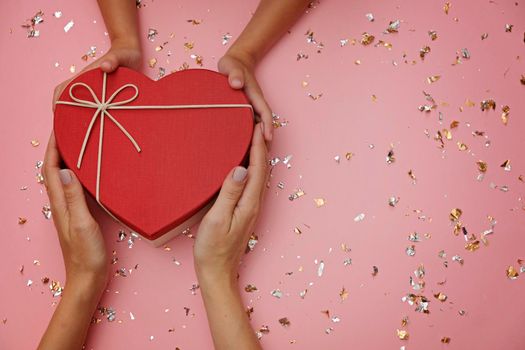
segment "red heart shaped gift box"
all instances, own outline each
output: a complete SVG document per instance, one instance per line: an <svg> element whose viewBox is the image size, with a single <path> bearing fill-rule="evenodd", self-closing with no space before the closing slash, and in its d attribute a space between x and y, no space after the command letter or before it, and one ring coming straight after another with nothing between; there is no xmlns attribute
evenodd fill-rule
<svg viewBox="0 0 525 350"><path fill-rule="evenodd" d="M219 190L226 175L235 166L243 164L247 156L254 127L253 112L244 92L230 88L226 77L216 72L202 69L189 69L173 73L155 82L142 74L126 68L120 68L108 75L97 69L85 72L74 79L64 90L57 103L54 118L54 131L58 149L67 167L75 173L84 187L113 217L157 246L162 244L200 219Z"/></svg>

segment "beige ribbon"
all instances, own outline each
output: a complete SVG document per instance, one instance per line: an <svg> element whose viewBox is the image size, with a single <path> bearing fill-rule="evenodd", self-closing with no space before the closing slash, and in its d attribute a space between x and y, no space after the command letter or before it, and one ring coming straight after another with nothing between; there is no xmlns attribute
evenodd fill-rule
<svg viewBox="0 0 525 350"><path fill-rule="evenodd" d="M137 86L129 83L124 85L119 88L106 100L107 73L104 72L103 77L102 92L102 96L100 101L90 86L84 83L80 82L71 85L69 91L69 95L74 102L57 100L56 104L75 106L96 109L87 129L79 155L77 162L77 168L80 169L88 141L92 132L93 127L97 119L100 118L100 126L97 163L96 192L96 200L105 210L109 212L100 201L100 187L101 169L102 153L103 149L104 121L106 116L115 124L130 141L138 152L141 152L141 148L132 136L109 112L110 109L116 110L121 109L135 110L146 109L197 109L220 108L250 108L253 112L253 107L249 104L214 104L192 105L173 105L127 106L125 105L135 100L139 94L139 90ZM86 88L91 94L93 101L77 98L72 91L78 86ZM127 88L135 89L135 93L131 98L121 101L113 102L117 95Z"/></svg>

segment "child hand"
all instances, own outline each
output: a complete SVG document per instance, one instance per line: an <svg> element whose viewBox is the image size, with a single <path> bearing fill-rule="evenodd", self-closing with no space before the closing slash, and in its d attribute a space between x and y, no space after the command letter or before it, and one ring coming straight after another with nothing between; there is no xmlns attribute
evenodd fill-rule
<svg viewBox="0 0 525 350"><path fill-rule="evenodd" d="M54 134L52 134L48 144L45 156L43 171L47 192L49 197L53 220L57 231L65 265L67 284L93 291L102 291L107 282L109 264L104 241L98 224L91 215L86 203L82 186L72 171L68 169L60 169L60 157L56 145Z"/></svg>
<svg viewBox="0 0 525 350"><path fill-rule="evenodd" d="M108 52L103 56L84 68L81 72L99 67L106 73L110 73L114 71L120 66L122 66L137 70L139 69L142 63L142 55L139 44L120 40L113 40L112 45ZM55 108L55 104L65 88L75 77L74 77L61 83L55 88L52 103L53 111Z"/></svg>
<svg viewBox="0 0 525 350"><path fill-rule="evenodd" d="M255 126L253 135L248 169L239 166L233 169L227 176L217 199L213 206L203 219L199 228L194 248L195 269L201 284L212 285L216 282L236 282L237 269L256 221L263 196L267 175L267 150L262 131L261 122Z"/></svg>
<svg viewBox="0 0 525 350"><path fill-rule="evenodd" d="M254 75L254 62L247 55L236 54L232 52L228 52L218 61L218 71L228 76L230 86L234 89L243 89L254 108L255 113L259 115L264 126L263 131L264 137L268 142L272 140L273 135L272 112Z"/></svg>

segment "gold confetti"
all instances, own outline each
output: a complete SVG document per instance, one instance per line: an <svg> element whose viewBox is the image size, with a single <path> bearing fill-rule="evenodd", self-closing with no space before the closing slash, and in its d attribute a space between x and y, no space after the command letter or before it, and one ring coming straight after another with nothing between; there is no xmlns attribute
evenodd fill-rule
<svg viewBox="0 0 525 350"><path fill-rule="evenodd" d="M155 58L151 58L148 62L149 67L151 68L155 68L155 67L157 63L157 59Z"/></svg>
<svg viewBox="0 0 525 350"><path fill-rule="evenodd" d="M408 331L404 330L397 329L397 337L401 340L407 340L409 339L409 335Z"/></svg>
<svg viewBox="0 0 525 350"><path fill-rule="evenodd" d="M460 151L464 151L468 150L468 146L464 143L459 141L457 143L458 148Z"/></svg>
<svg viewBox="0 0 525 350"><path fill-rule="evenodd" d="M450 125L450 129L453 129L459 126L459 121L455 120L451 122Z"/></svg>
<svg viewBox="0 0 525 350"><path fill-rule="evenodd" d="M297 227L294 228L294 233L298 234L298 235L302 234L302 231Z"/></svg>
<svg viewBox="0 0 525 350"><path fill-rule="evenodd" d="M506 271L506 274L509 279L514 280L518 278L519 274L518 270L513 267L514 266L509 266Z"/></svg>
<svg viewBox="0 0 525 350"><path fill-rule="evenodd" d="M450 220L456 222L454 221L459 221L460 218L462 214L462 210L458 208L455 208L451 210L449 217Z"/></svg>
<svg viewBox="0 0 525 350"><path fill-rule="evenodd" d="M365 31L362 35L360 42L362 45L366 46L372 44L375 38L375 36L366 32Z"/></svg>
<svg viewBox="0 0 525 350"><path fill-rule="evenodd" d="M502 169L503 167L505 171L511 171L511 167L510 160L505 160L500 166Z"/></svg>
<svg viewBox="0 0 525 350"><path fill-rule="evenodd" d="M284 318L279 319L279 323L284 327L286 327L290 326L291 322L289 321L287 317L282 317Z"/></svg>
<svg viewBox="0 0 525 350"><path fill-rule="evenodd" d="M192 24L193 25L199 25L203 22L202 21L201 19L188 19L187 22Z"/></svg>
<svg viewBox="0 0 525 350"><path fill-rule="evenodd" d="M502 107L502 112L501 119L503 124L506 125L507 125L508 121L508 119L510 112L510 107L506 105Z"/></svg>
<svg viewBox="0 0 525 350"><path fill-rule="evenodd" d="M442 133L445 137L447 140L451 140L452 138L452 134L448 129L444 129L443 128Z"/></svg>
<svg viewBox="0 0 525 350"><path fill-rule="evenodd" d="M41 143L37 140L33 140L32 139L31 144L33 147L38 147L40 144Z"/></svg>
<svg viewBox="0 0 525 350"><path fill-rule="evenodd" d="M185 42L184 45L185 50L188 51L194 48L194 42Z"/></svg>
<svg viewBox="0 0 525 350"><path fill-rule="evenodd" d="M351 152L347 152L345 155L345 157L348 161L349 160L355 155Z"/></svg>
<svg viewBox="0 0 525 350"><path fill-rule="evenodd" d="M431 76L427 77L427 82L430 84L438 81L441 77L440 75L434 75L436 76Z"/></svg>
<svg viewBox="0 0 525 350"><path fill-rule="evenodd" d="M435 31L428 31L428 34L433 42L434 41L438 38L437 32Z"/></svg>
<svg viewBox="0 0 525 350"><path fill-rule="evenodd" d="M479 249L480 245L480 241L478 240L470 242L469 242L465 245L465 249L468 251L473 252Z"/></svg>
<svg viewBox="0 0 525 350"><path fill-rule="evenodd" d="M480 160L476 162L477 166L478 166L478 170L482 173L485 173L487 170L487 166L486 162Z"/></svg>
<svg viewBox="0 0 525 350"><path fill-rule="evenodd" d="M445 302L446 301L448 297L444 293L440 292L436 294L434 294L434 296L435 298L442 302Z"/></svg>
<svg viewBox="0 0 525 350"><path fill-rule="evenodd" d="M412 182L416 182L417 180L416 176L415 175L415 174L411 168L408 172L409 177L414 181Z"/></svg>
<svg viewBox="0 0 525 350"><path fill-rule="evenodd" d="M27 218L23 217L18 217L18 224L21 225L25 224L27 222Z"/></svg>
<svg viewBox="0 0 525 350"><path fill-rule="evenodd" d="M443 7L443 9L445 13L446 14L448 15L451 5L451 3L450 2L446 2Z"/></svg>
<svg viewBox="0 0 525 350"><path fill-rule="evenodd" d="M76 67L75 65L71 65L69 69L70 71L70 73L75 73L76 71Z"/></svg>
<svg viewBox="0 0 525 350"><path fill-rule="evenodd" d="M492 109L495 110L496 106L496 102L492 99L487 99L489 100L485 100L481 101L480 106L481 110L483 111Z"/></svg>
<svg viewBox="0 0 525 350"><path fill-rule="evenodd" d="M315 198L314 201L316 205L317 208L324 206L326 204L326 200L323 198Z"/></svg>
<svg viewBox="0 0 525 350"><path fill-rule="evenodd" d="M448 344L450 343L451 339L452 338L446 337L442 337L441 339L441 343Z"/></svg>
<svg viewBox="0 0 525 350"><path fill-rule="evenodd" d="M343 286L340 292L339 291L339 295L342 302L343 301L347 299L349 295L348 289L347 291L344 286Z"/></svg>
<svg viewBox="0 0 525 350"><path fill-rule="evenodd" d="M420 54L419 54L421 59L424 60L425 56L429 53L430 53L431 49L429 46L424 46L424 47L420 49Z"/></svg>
<svg viewBox="0 0 525 350"><path fill-rule="evenodd" d="M245 289L245 291L249 293L253 292L258 291L257 287L255 285L249 284L247 285L246 285L244 289Z"/></svg>

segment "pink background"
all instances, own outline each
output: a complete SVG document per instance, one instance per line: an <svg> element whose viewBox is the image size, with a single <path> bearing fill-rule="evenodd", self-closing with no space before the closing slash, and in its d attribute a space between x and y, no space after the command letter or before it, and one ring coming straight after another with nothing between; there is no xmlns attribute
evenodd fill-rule
<svg viewBox="0 0 525 350"><path fill-rule="evenodd" d="M443 12L443 1L325 1L308 12L261 63L257 75L275 112L290 123L277 130L270 156L282 158L293 154L289 169L281 162L275 166L258 228L259 243L245 259L240 272L240 285L254 284L259 291L242 294L246 305L253 306L252 323L255 328L268 324L270 332L261 338L266 349L400 349L521 349L525 348L525 275L509 281L505 273L509 264L519 269L517 258L525 259L523 184L518 177L525 173L524 148L524 86L519 83L524 70L525 4L517 0L496 1L453 1L448 16ZM69 67L76 64L77 72L87 63L80 58L92 46L97 46L97 58L108 48L108 38L95 1L4 1L0 17L2 121L0 132L0 161L2 168L0 221L4 227L0 247L0 348L5 349L34 349L58 301L40 279L45 276L63 282L64 276L61 253L52 224L40 212L47 199L43 187L36 182L35 162L42 160L52 121L50 102L54 86L70 76ZM200 296L189 291L195 280L192 262L192 239L183 236L168 243L169 249L155 249L138 240L130 250L126 242L117 242L119 226L104 218L102 224L108 247L120 260L111 267L128 269L128 277L113 276L100 305L115 309L117 320L110 322L100 314L101 322L90 328L87 349L209 349L212 345ZM258 1L143 1L145 6L139 10L145 59L158 58L157 68L143 67L144 73L155 78L160 66L171 72L186 62L196 68L191 53L203 55L205 68L215 69L217 60L243 29ZM448 212L453 208L463 209L463 225L476 236L490 228L488 214L498 221L487 245L474 252L466 251L464 238L454 235ZM430 300L430 315L418 313L400 298L413 291L408 279L421 262L426 268L424 295ZM364 30L392 44L391 48L347 44L341 48L340 39L359 39ZM42 8L45 22L38 25L41 37L28 39L21 24ZM460 121L442 150L432 137L455 120ZM417 109L426 102L422 90L432 94L439 107L426 115ZM410 340L402 341L395 335L407 315ZM390 20L402 20L398 34L382 34ZM488 170L482 182L477 180L477 160L487 161ZM480 101L491 98L497 102L496 111L480 111ZM465 47L472 58L454 66L456 52ZM320 54L305 34L309 28L324 46ZM508 126L503 125L500 118L502 105L511 106ZM384 160L392 143L397 161L389 165ZM299 187L307 194L292 202L287 197ZM152 44L145 38L149 27L160 32ZM428 44L432 49L423 62L419 57L419 49ZM416 230L423 241L412 243L406 237ZM401 197L395 209L387 205L389 196ZM449 297L443 304L432 296L440 291ZM414 244L417 254L409 258L404 248ZM229 32L233 37L228 45L222 46L222 35ZM317 209L313 198L326 198L326 205ZM510 173L499 166L508 158L512 162ZM441 80L429 85L426 77L441 74ZM286 316L292 324L285 329L277 320ZM316 273L321 259L326 266L321 278ZM195 43L194 49L186 52L183 45L187 40ZM350 293L345 301L338 296L343 286ZM465 260L463 267L451 258L457 253ZM412 168L418 180L415 185L406 173ZM320 311L327 310L341 322L334 322ZM74 27L65 34L63 26L72 19ZM468 151L460 151L456 143L460 141L468 145ZM270 293L279 288L284 294L279 300ZM428 31L436 30L439 38L431 42ZM18 216L27 217L27 224L18 226ZM376 21L369 23L364 14L373 13ZM360 213L367 214L362 222L352 220ZM202 19L202 24L194 26L187 19ZM155 53L155 47L167 41L165 49ZM299 52L310 55L308 59L296 60ZM346 151L356 154L349 162L344 157ZM40 147L31 147L30 140L40 140ZM450 344L441 344L441 337L451 337ZM514 24L512 32L505 32L505 24ZM64 12L61 18L52 17L55 10ZM343 242L352 250L346 253L340 248ZM347 257L353 259L350 267L342 264ZM378 275L372 277L372 266L378 266ZM485 131L485 136L472 136L475 131ZM323 94L316 102L307 96ZM475 103L474 107L465 106L467 98ZM446 251L446 258L437 257L440 250ZM300 227L302 235L294 234L294 227ZM309 289L303 300L298 293Z"/></svg>

